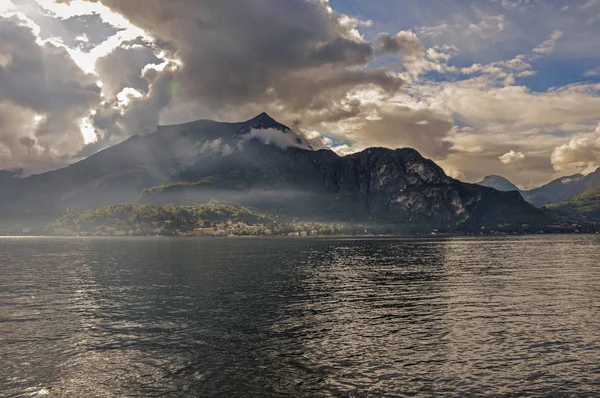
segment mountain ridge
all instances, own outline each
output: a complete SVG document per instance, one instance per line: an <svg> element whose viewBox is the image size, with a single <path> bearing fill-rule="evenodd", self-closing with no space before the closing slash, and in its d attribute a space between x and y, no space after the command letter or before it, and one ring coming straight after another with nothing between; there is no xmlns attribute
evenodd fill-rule
<svg viewBox="0 0 600 398"><path fill-rule="evenodd" d="M447 230L493 228L507 224L514 228L527 224L540 226L548 221L547 215L525 202L517 192L502 192L452 179L435 163L411 148L396 149L372 148L343 157L327 149L314 150L302 137L264 113L244 122L230 123L201 120L180 125L160 126L155 133L131 138L62 169L14 181L2 187L1 211L6 215L48 213L66 208L87 209L137 201L148 202L177 202L191 205L214 199L272 209L290 217L394 223L409 230L438 228Z"/></svg>
<svg viewBox="0 0 600 398"><path fill-rule="evenodd" d="M587 190L595 187L600 186L600 167L588 175L578 174L558 178L540 187L522 192L523 196L531 203L539 207L561 202L581 194Z"/></svg>
<svg viewBox="0 0 600 398"><path fill-rule="evenodd" d="M577 196L590 189L600 186L600 167L593 172L587 175L577 174L561 177L553 180L539 187L527 190L521 190L509 180L504 177L497 175L489 175L476 184L489 187L503 191L509 191L516 190L520 192L527 201L538 207L543 207L549 205L556 204Z"/></svg>

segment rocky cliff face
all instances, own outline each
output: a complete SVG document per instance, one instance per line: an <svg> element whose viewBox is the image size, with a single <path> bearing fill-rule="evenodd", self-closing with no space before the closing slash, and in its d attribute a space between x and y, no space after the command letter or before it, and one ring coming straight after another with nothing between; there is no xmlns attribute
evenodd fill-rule
<svg viewBox="0 0 600 398"><path fill-rule="evenodd" d="M502 192L472 184L466 184L448 177L441 168L412 149L371 148L357 154L341 157L330 151L308 151L292 148L286 150L265 146L257 146L248 149L246 155L223 159L230 168L215 175L191 174L187 172L182 175L190 184L177 184L150 190L140 201L161 204L170 203L191 204L214 199L245 204L284 214L306 218L346 221L387 223L406 226L410 229L435 228L443 230L495 228L500 224L520 225L524 224L541 225L548 221L544 214L524 201L518 192Z"/></svg>
<svg viewBox="0 0 600 398"><path fill-rule="evenodd" d="M343 158L328 150L314 151L288 128L263 114L244 123L220 123L204 120L183 125L160 128L155 134L133 138L64 169L20 180L9 188L0 200L1 209L12 214L55 210L67 207L82 209L133 201L156 203L195 204L213 199L231 203L249 205L291 217L337 221L375 222L385 224L406 226L408 230L437 228L445 230L474 229L502 224L520 225L525 223L537 226L547 221L543 213L526 203L517 192L505 192L461 182L448 177L441 168L412 149L371 148Z"/></svg>

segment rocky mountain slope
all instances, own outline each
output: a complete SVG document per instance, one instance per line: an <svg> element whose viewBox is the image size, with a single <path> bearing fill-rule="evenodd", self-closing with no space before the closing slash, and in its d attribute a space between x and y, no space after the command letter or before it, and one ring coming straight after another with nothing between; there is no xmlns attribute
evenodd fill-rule
<svg viewBox="0 0 600 398"><path fill-rule="evenodd" d="M495 228L499 225L514 229L523 225L542 226L549 220L544 213L525 202L518 192L503 192L473 184L467 184L448 177L441 168L412 149L371 148L357 154L341 157L329 150L313 150L303 138L264 114L243 123L222 123L204 120L182 125L162 127L154 134L132 138L64 169L22 179L4 186L0 207L5 214L33 214L66 208L86 209L126 202L151 203L197 204L214 199L225 202L243 204L291 217L310 219L386 223L396 226L404 226L406 231L433 229L447 230Z"/></svg>
<svg viewBox="0 0 600 398"><path fill-rule="evenodd" d="M221 201L239 203L287 215L312 219L401 224L410 229L426 228L447 230L466 229L478 229L484 226L495 227L499 224L521 225L525 223L539 226L547 221L543 213L527 203L517 192L502 192L472 184L468 184L449 178L441 168L412 149L371 148L343 158L328 150L312 151L289 148L284 151L264 145L254 145L246 150L243 156L236 154L224 158L222 172L204 176L193 168L183 173L184 179L179 182L147 189L138 201L142 203L162 204L166 203L191 204L214 199Z"/></svg>

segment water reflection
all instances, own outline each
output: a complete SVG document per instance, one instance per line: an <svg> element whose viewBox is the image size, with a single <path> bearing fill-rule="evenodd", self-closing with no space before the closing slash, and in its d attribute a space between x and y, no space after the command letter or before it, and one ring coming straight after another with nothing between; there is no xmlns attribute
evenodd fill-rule
<svg viewBox="0 0 600 398"><path fill-rule="evenodd" d="M321 370L322 387L339 395L351 391L385 395L464 395L505 394L544 395L566 391L589 392L599 387L600 375L593 359L598 353L599 321L597 306L598 290L593 287L599 280L600 271L592 257L598 242L594 237L576 243L564 238L481 240L450 239L444 241L354 242L308 253L301 268L303 290L285 312L288 316L273 326L280 334L292 336L288 341L302 341L302 347L288 352L281 350L282 357L292 356L306 368Z"/></svg>
<svg viewBox="0 0 600 398"><path fill-rule="evenodd" d="M0 397L32 396L40 392L53 396L119 397L180 396L508 396L589 395L600 388L599 341L600 270L596 259L600 242L596 236L487 239L407 240L320 240L59 239L0 240L0 356L4 364L0 372Z"/></svg>
<svg viewBox="0 0 600 398"><path fill-rule="evenodd" d="M307 253L298 267L302 289L286 310L286 316L273 327L279 334L289 336L288 341L301 343L294 358L282 349L280 355L291 363L302 362L304 367L320 369L321 388L339 395L349 391L389 392L405 372L403 368L423 362L442 360L437 349L431 350L432 340L445 333L440 320L445 310L445 303L441 298L446 278L445 261L446 250L440 242L359 240L340 242L327 242Z"/></svg>

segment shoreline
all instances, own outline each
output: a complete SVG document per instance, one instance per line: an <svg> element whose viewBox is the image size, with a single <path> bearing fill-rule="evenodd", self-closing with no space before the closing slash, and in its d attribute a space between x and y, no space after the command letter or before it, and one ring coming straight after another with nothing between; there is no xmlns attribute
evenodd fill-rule
<svg viewBox="0 0 600 398"><path fill-rule="evenodd" d="M0 234L0 239L5 238L93 238L112 239L116 238L121 239L158 238L181 239L255 239L328 239L332 238L337 239L349 239L353 238L362 239L411 239L409 238L421 239L425 238L434 239L452 238L456 237L475 238L491 237L500 238L530 236L589 235L599 235L600 231L594 232L555 232L533 233L515 233L495 234L489 233L485 234L465 233L448 233L426 234L386 234L380 235L368 234L354 235L342 234L336 235L296 236L274 235L269 236L265 235L255 235L209 236L184 236L162 235L55 235L8 235Z"/></svg>

